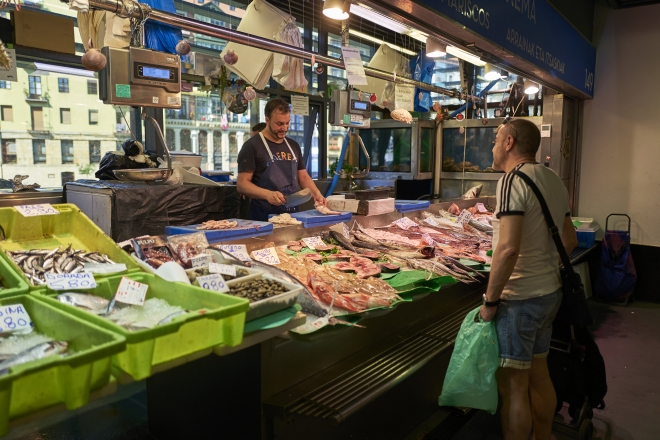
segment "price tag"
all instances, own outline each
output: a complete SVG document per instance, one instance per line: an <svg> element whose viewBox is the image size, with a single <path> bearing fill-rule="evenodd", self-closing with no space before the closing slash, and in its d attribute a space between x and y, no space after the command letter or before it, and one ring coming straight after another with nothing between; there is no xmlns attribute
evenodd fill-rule
<svg viewBox="0 0 660 440"><path fill-rule="evenodd" d="M432 226L437 227L439 226L439 223L435 220L432 218L427 218L423 221L426 223Z"/></svg>
<svg viewBox="0 0 660 440"><path fill-rule="evenodd" d="M122 263L118 264L93 263L87 263L87 261L84 265L84 271L88 273L101 273L101 274L122 272L127 270L126 265Z"/></svg>
<svg viewBox="0 0 660 440"><path fill-rule="evenodd" d="M197 277L196 281L201 288L217 292L229 292L230 290L228 286L226 285L224 280L221 275L215 273L205 276Z"/></svg>
<svg viewBox="0 0 660 440"><path fill-rule="evenodd" d="M319 236L315 236L315 237L302 238L302 240L308 248L315 250L317 245L318 246L324 246L326 245L323 241Z"/></svg>
<svg viewBox="0 0 660 440"><path fill-rule="evenodd" d="M37 216L46 215L55 215L60 213L49 204L34 204L32 205L20 205L14 207L25 217Z"/></svg>
<svg viewBox="0 0 660 440"><path fill-rule="evenodd" d="M252 255L255 260L271 265L276 265L281 263L274 247L270 247L264 249L252 251Z"/></svg>
<svg viewBox="0 0 660 440"><path fill-rule="evenodd" d="M149 286L130 279L123 276L115 294L115 300L122 303L143 306L145 301L147 291Z"/></svg>
<svg viewBox="0 0 660 440"><path fill-rule="evenodd" d="M345 47L341 47L341 48L344 65L347 76L348 82L351 85L368 85L362 59L359 51L357 48Z"/></svg>
<svg viewBox="0 0 660 440"><path fill-rule="evenodd" d="M319 329L329 324L329 318L327 317L321 317L312 323L312 326L318 329Z"/></svg>
<svg viewBox="0 0 660 440"><path fill-rule="evenodd" d="M236 258L242 261L250 261L251 259L246 249L246 245L220 245L220 249L230 254Z"/></svg>
<svg viewBox="0 0 660 440"><path fill-rule="evenodd" d="M309 100L308 96L295 96L295 95L290 98L291 99L292 113L295 114L305 116L309 116Z"/></svg>
<svg viewBox="0 0 660 440"><path fill-rule="evenodd" d="M457 222L463 225L467 223L472 219L473 215L468 211L467 210L463 210L459 216L457 220Z"/></svg>
<svg viewBox="0 0 660 440"><path fill-rule="evenodd" d="M236 268L235 266L216 263L211 262L209 265L209 272L213 274L214 273L236 277Z"/></svg>
<svg viewBox="0 0 660 440"><path fill-rule="evenodd" d="M348 239L350 239L350 230L346 225L345 223L337 223L339 224L332 225L329 229L341 234Z"/></svg>
<svg viewBox="0 0 660 440"><path fill-rule="evenodd" d="M25 310L23 304L12 304L14 305L0 306L0 333L6 333L27 330L31 331L33 327L32 321L29 315Z"/></svg>
<svg viewBox="0 0 660 440"><path fill-rule="evenodd" d="M404 109L410 111L414 111L414 101L415 87L410 85L396 84L395 89L395 107L397 108Z"/></svg>
<svg viewBox="0 0 660 440"><path fill-rule="evenodd" d="M431 238L429 234L424 234L423 233L422 238L428 245L433 246L435 245L435 241Z"/></svg>
<svg viewBox="0 0 660 440"><path fill-rule="evenodd" d="M418 226L415 222L406 217L404 217L392 223L396 225L402 229L407 230L411 227L415 227Z"/></svg>
<svg viewBox="0 0 660 440"><path fill-rule="evenodd" d="M481 213L489 213L489 212L485 207L483 203L477 203L476 206L477 211Z"/></svg>
<svg viewBox="0 0 660 440"><path fill-rule="evenodd" d="M97 286L94 277L92 273L76 273L70 274L66 273L54 274L46 273L45 276L48 288L52 290L69 290L92 289Z"/></svg>
<svg viewBox="0 0 660 440"><path fill-rule="evenodd" d="M191 262L192 268L199 268L208 266L212 261L212 259L211 255L205 254L201 254L191 258Z"/></svg>

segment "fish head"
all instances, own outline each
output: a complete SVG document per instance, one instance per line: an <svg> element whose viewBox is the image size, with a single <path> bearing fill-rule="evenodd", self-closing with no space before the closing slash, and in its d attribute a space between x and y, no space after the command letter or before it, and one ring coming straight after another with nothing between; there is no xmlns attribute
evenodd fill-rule
<svg viewBox="0 0 660 440"><path fill-rule="evenodd" d="M61 302L68 305L77 306L78 303L76 299L71 295L67 293L64 293L57 296L57 299Z"/></svg>
<svg viewBox="0 0 660 440"><path fill-rule="evenodd" d="M69 346L68 342L64 341L53 341L49 343L50 345L50 351L51 351L57 354L63 353L67 351Z"/></svg>

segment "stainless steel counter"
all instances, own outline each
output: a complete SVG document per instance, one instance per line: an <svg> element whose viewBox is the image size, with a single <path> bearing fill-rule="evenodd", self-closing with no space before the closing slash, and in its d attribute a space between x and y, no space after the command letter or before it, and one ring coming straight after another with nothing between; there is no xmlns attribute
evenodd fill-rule
<svg viewBox="0 0 660 440"><path fill-rule="evenodd" d="M31 204L42 204L46 203L53 204L57 204L64 203L63 193L61 188L44 188L32 191L25 191L14 193L9 190L0 190L0 207L7 207Z"/></svg>

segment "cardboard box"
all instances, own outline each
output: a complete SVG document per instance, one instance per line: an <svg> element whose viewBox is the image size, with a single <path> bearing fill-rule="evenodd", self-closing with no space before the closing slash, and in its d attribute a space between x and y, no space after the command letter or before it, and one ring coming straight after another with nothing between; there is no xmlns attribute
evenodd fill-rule
<svg viewBox="0 0 660 440"><path fill-rule="evenodd" d="M74 22L72 18L23 9L19 11L12 12L12 21L14 28L16 45L62 53L75 55Z"/></svg>
<svg viewBox="0 0 660 440"><path fill-rule="evenodd" d="M355 214L358 212L359 205L359 201L354 199L346 199L342 196L330 196L327 200L328 207L332 210L337 211L351 212Z"/></svg>
<svg viewBox="0 0 660 440"><path fill-rule="evenodd" d="M374 200L367 200L345 199L343 195L336 196L330 196L327 200L329 209L340 211L351 212L355 214L367 216L393 212L395 211L395 199L393 198Z"/></svg>

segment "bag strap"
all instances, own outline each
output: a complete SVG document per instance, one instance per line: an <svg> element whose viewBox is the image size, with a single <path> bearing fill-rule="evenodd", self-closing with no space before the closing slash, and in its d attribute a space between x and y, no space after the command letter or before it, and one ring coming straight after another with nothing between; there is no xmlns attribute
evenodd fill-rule
<svg viewBox="0 0 660 440"><path fill-rule="evenodd" d="M560 236L559 231L553 220L548 206L539 188L528 175L518 170L514 170L513 173L520 178L529 186L536 196L539 202L548 227L559 254L565 270L568 274L572 281L576 276ZM576 286L573 282L572 285Z"/></svg>

